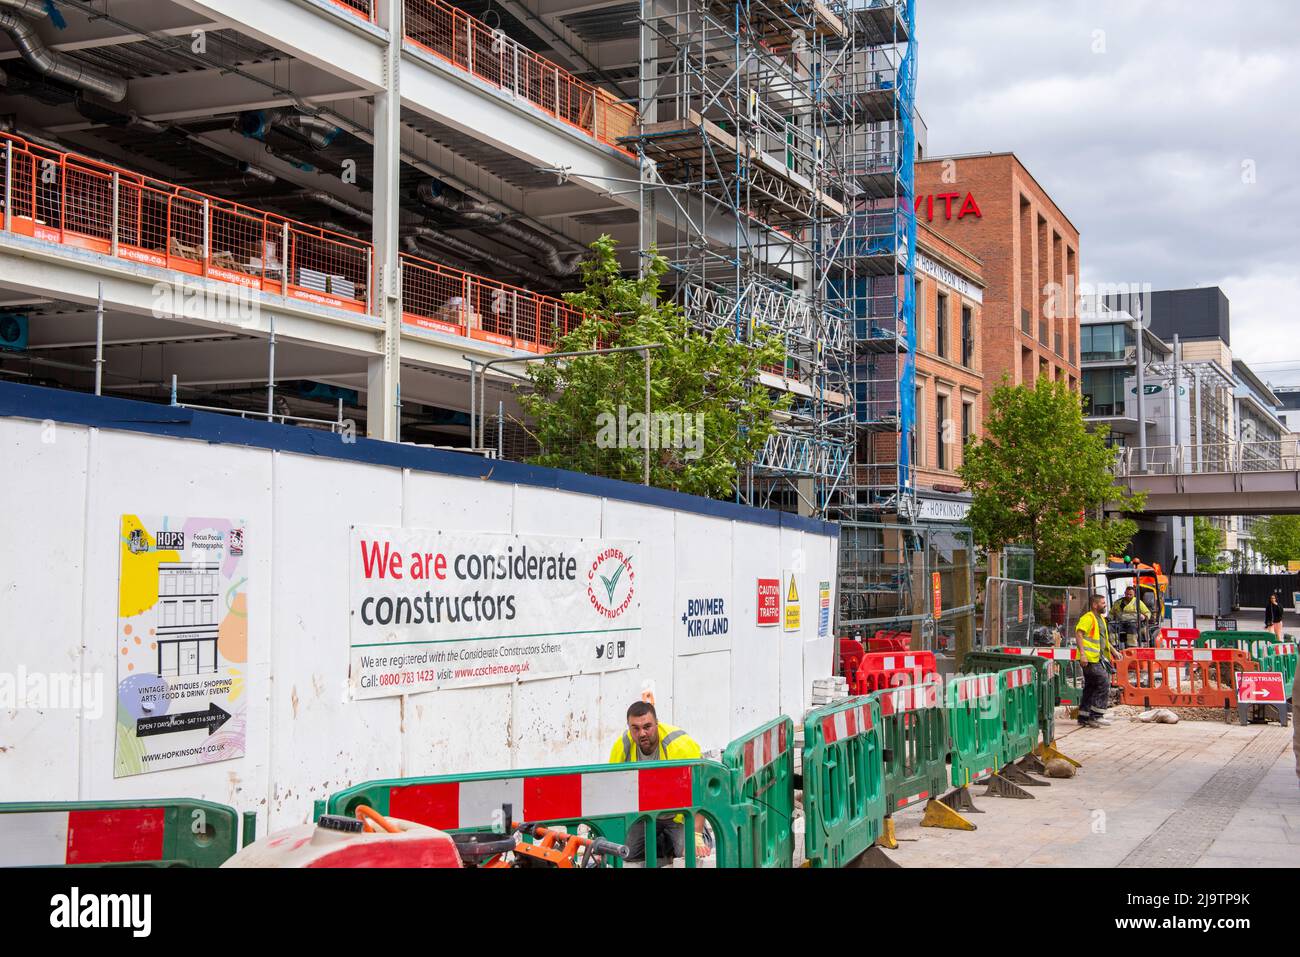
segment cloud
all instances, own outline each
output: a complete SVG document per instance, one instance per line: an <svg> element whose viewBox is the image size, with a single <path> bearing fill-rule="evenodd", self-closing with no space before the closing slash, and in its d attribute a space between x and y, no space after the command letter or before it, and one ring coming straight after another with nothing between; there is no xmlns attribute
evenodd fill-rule
<svg viewBox="0 0 1300 957"><path fill-rule="evenodd" d="M1300 184L1293 172L1300 145L1296 95L1300 88L1300 4L1267 0L1245 6L1166 0L1005 0L993 6L958 0L918 0L918 106L928 127L928 155L1013 150L1081 232L1081 268L1086 282L1147 282L1157 289L1220 284L1231 301L1234 352L1243 359L1300 359L1300 336L1281 333L1281 326L1300 327L1290 313L1300 291Z"/></svg>

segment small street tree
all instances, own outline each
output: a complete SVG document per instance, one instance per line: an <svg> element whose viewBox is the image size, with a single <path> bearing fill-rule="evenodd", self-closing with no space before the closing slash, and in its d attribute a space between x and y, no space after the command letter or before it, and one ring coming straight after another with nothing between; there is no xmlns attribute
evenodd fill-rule
<svg viewBox="0 0 1300 957"><path fill-rule="evenodd" d="M738 341L731 327L706 332L693 328L674 302L661 302L661 278L669 267L666 259L653 252L643 278L623 277L612 238L603 235L591 245L592 255L582 263L584 290L564 297L587 316L581 324L557 342L556 353L657 344L650 352L650 420L646 421L644 353L629 352L537 362L526 369L533 388L518 398L529 420L523 425L542 450L529 462L641 483L646 429L650 429L650 484L703 496L724 497L732 493L739 470L755 459L775 429L774 413L789 407L789 395L776 399L756 381L761 367L784 365L786 352L779 336L764 328L755 329L751 341Z"/></svg>
<svg viewBox="0 0 1300 957"><path fill-rule="evenodd" d="M1254 524L1253 537L1255 550L1272 564L1285 567L1288 561L1300 561L1300 515L1270 515L1260 519Z"/></svg>
<svg viewBox="0 0 1300 957"><path fill-rule="evenodd" d="M960 475L974 494L969 519L977 544L992 551L1019 542L1034 547L1036 578L1044 584L1077 585L1083 582L1085 567L1092 561L1124 550L1138 528L1130 519L1094 518L1106 504L1119 511L1139 510L1143 500L1114 485L1111 470L1114 457L1101 435L1087 431L1078 395L1061 383L1041 377L1034 388L1011 385L1006 379L993 391L984 437L968 446Z"/></svg>
<svg viewBox="0 0 1300 957"><path fill-rule="evenodd" d="M1216 574L1227 571L1231 566L1231 559L1223 555L1226 537L1209 519L1202 516L1195 516L1193 523L1193 538L1196 557L1196 570L1203 573Z"/></svg>

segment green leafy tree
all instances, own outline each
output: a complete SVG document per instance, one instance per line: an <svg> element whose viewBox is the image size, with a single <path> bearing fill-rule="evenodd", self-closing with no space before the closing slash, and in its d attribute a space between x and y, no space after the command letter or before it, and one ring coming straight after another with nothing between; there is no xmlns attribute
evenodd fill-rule
<svg viewBox="0 0 1300 957"><path fill-rule="evenodd" d="M1212 524L1208 518L1196 516L1193 523L1193 534L1197 571L1204 573L1217 574L1228 570L1231 566L1231 560L1223 555L1226 537L1222 531Z"/></svg>
<svg viewBox="0 0 1300 957"><path fill-rule="evenodd" d="M1300 515L1270 515L1259 519L1255 524L1253 532L1255 549L1268 561L1272 564L1285 567L1287 562L1300 560Z"/></svg>
<svg viewBox="0 0 1300 957"><path fill-rule="evenodd" d="M1137 531L1133 520L1100 517L1103 505L1122 512L1140 509L1144 496L1132 496L1113 484L1111 468L1115 456L1100 434L1087 431L1078 395L1061 383L1040 377L1035 387L1013 386L1005 379L993 392L984 436L968 447L960 475L974 494L969 519L978 545L993 550L1020 543L1031 545L1035 552L1036 579L1043 584L1079 585L1088 564L1123 551Z"/></svg>
<svg viewBox="0 0 1300 957"><path fill-rule="evenodd" d="M651 448L650 481L652 485L705 496L724 497L732 493L739 470L754 460L776 428L773 414L788 408L790 396L776 398L756 381L761 367L785 364L785 348L778 335L764 328L754 330L751 341L738 341L730 327L704 331L693 328L677 305L661 299L661 278L669 267L666 259L654 252L642 278L623 276L612 238L604 236L591 244L592 255L582 263L584 290L564 297L587 316L580 325L557 342L557 353L660 343L651 352L651 413L659 433ZM527 367L532 389L518 397L529 421L524 425L542 450L529 462L637 482L643 481L643 433L636 428L646 409L644 353L630 352L538 362Z"/></svg>

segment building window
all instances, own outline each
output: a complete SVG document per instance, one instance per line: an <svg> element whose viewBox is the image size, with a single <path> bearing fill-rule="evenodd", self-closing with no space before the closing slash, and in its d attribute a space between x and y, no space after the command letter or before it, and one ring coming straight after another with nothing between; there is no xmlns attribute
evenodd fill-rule
<svg viewBox="0 0 1300 957"><path fill-rule="evenodd" d="M1129 374L1128 369L1084 369L1082 375L1083 408L1085 416L1121 416L1125 414L1124 390L1125 381Z"/></svg>
<svg viewBox="0 0 1300 957"><path fill-rule="evenodd" d="M948 296L943 293L938 293L936 299L935 323L936 335L936 354L942 358L947 358L948 354Z"/></svg>
<svg viewBox="0 0 1300 957"><path fill-rule="evenodd" d="M971 307L963 304L962 309L961 344L961 364L968 368L973 368L974 350L973 325L973 311Z"/></svg>
<svg viewBox="0 0 1300 957"><path fill-rule="evenodd" d="M962 432L962 443L963 449L968 446L973 437L973 414L974 408L972 402L964 401L962 405L962 420L961 424Z"/></svg>
<svg viewBox="0 0 1300 957"><path fill-rule="evenodd" d="M916 386L915 404L916 422L910 438L911 446L911 462L918 467L924 466L924 444L917 440L919 435L923 434L924 427L924 405L925 395L923 386Z"/></svg>
<svg viewBox="0 0 1300 957"><path fill-rule="evenodd" d="M937 454L936 465L939 470L946 471L949 467L946 434L948 422L948 397L942 394L938 394L936 402L936 421L935 425L937 441L936 446Z"/></svg>
<svg viewBox="0 0 1300 957"><path fill-rule="evenodd" d="M1136 344L1131 327L1124 323L1105 323L1099 324L1082 325L1080 331L1080 347L1083 361L1120 361L1125 359L1127 348Z"/></svg>

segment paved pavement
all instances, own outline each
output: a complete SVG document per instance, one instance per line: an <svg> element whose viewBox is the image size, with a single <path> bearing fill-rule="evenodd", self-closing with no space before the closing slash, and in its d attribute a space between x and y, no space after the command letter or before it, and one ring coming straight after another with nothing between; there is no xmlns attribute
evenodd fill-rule
<svg viewBox="0 0 1300 957"><path fill-rule="evenodd" d="M1061 750L1084 764L1075 777L1032 789L1033 801L983 797L983 785L970 788L981 814L969 815L979 830L966 832L920 827L920 808L904 811L895 817L900 847L887 855L904 866L937 867L1026 866L1142 867L1147 866L1202 867L1224 866L1300 867L1300 795L1292 747L1292 729L1269 725L1237 726L1214 721L1183 721L1175 725L1145 724L1118 718L1109 728L1060 727L1064 710L1057 710Z"/></svg>

